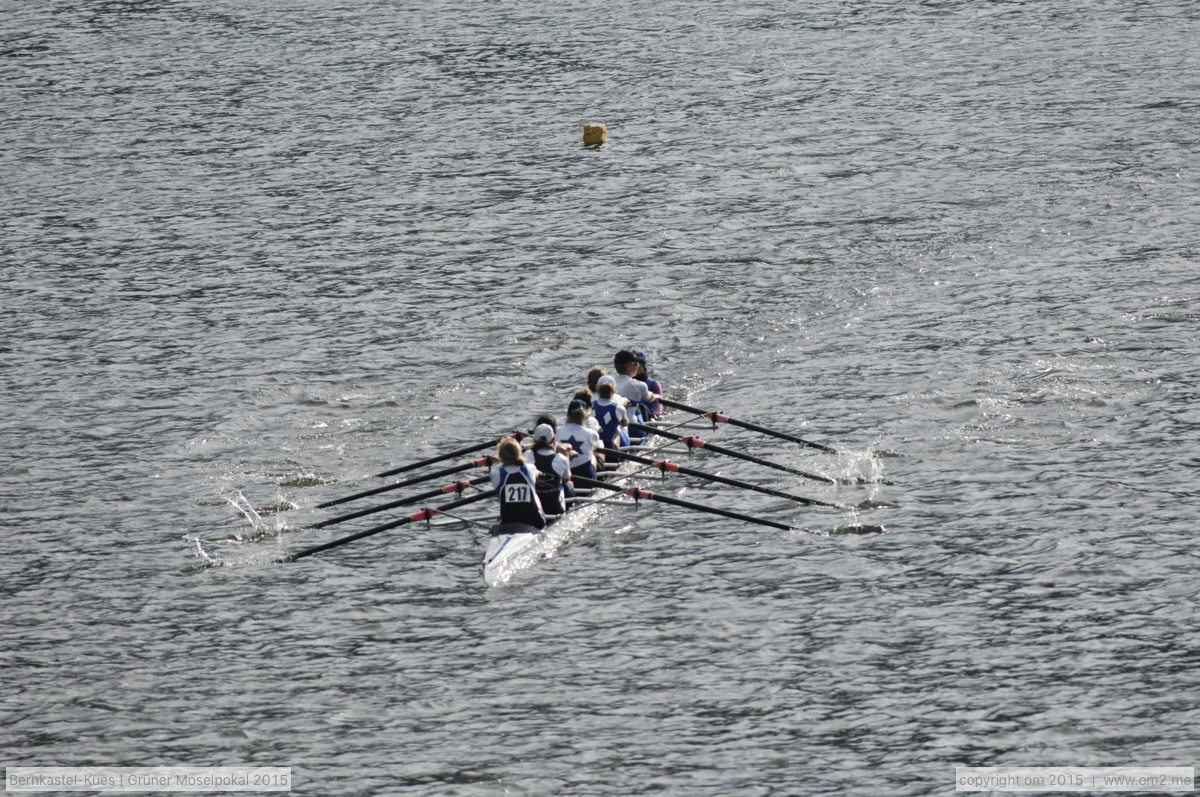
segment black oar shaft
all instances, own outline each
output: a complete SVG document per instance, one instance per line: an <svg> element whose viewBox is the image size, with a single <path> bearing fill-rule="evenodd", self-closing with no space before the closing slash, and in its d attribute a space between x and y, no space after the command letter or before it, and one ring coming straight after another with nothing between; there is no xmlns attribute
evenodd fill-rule
<svg viewBox="0 0 1200 797"><path fill-rule="evenodd" d="M693 436L683 436L653 427L635 423L630 423L629 428L643 431L685 443L690 448L704 448L717 453L797 475L816 481L829 484L837 483L832 478L816 475L797 469L710 443Z"/></svg>
<svg viewBox="0 0 1200 797"><path fill-rule="evenodd" d="M666 460L655 460L620 450L608 450L607 453L629 460L653 466L664 473L674 472L740 488L746 489L804 504L841 508L835 504L799 496L771 488L694 469Z"/></svg>
<svg viewBox="0 0 1200 797"><path fill-rule="evenodd" d="M500 438L481 443L470 445L457 450L421 461L395 468L375 475L378 478L384 478L404 472L469 454L477 451L496 446Z"/></svg>
<svg viewBox="0 0 1200 797"><path fill-rule="evenodd" d="M279 562L293 562L299 559L370 536L414 522L431 519L440 513L494 496L494 491L486 491L448 503L440 507L426 508L404 518L374 527L319 545L308 548L280 559Z"/></svg>
<svg viewBox="0 0 1200 797"><path fill-rule="evenodd" d="M661 495L639 488L623 488L583 477L575 476L575 481L588 486L599 487L627 494L636 499L648 499L707 513L784 530L792 530L792 527L782 523L688 501Z"/></svg>
<svg viewBox="0 0 1200 797"><path fill-rule="evenodd" d="M748 422L732 418L722 413L700 409L662 397L661 402L665 405L688 412L707 417L715 423L725 423L796 443L830 453L838 453L835 449L825 445L806 440L784 432L770 429Z"/></svg>
<svg viewBox="0 0 1200 797"><path fill-rule="evenodd" d="M487 457L478 459L398 482L371 489L320 504L315 508L326 508L340 504L392 490L477 467L482 467L488 465L490 461Z"/></svg>
<svg viewBox="0 0 1200 797"><path fill-rule="evenodd" d="M351 513L339 516L314 524L310 528L317 529L398 507L452 492L462 493L467 487L477 485L489 480L491 475L484 475L471 480L454 482L435 489Z"/></svg>

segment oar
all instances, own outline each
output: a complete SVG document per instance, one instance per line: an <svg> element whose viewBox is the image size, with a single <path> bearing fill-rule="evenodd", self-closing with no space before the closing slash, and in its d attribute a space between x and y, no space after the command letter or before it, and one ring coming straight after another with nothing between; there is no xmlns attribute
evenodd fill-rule
<svg viewBox="0 0 1200 797"><path fill-rule="evenodd" d="M771 488L689 468L667 460L656 460L619 450L610 450L606 452L618 457L652 466L664 473L673 472L746 489L808 505L817 505L840 509L846 509L840 505L794 495Z"/></svg>
<svg viewBox="0 0 1200 797"><path fill-rule="evenodd" d="M418 521L431 519L441 513L453 509L481 500L492 497L495 492L489 490L448 503L440 507L423 509L409 516L316 546L311 547L290 555L277 559L279 563L293 562L301 558L385 531Z"/></svg>
<svg viewBox="0 0 1200 797"><path fill-rule="evenodd" d="M405 473L438 462L455 459L456 456L464 456L489 448L494 448L504 437L498 437L492 441L470 445L449 453L430 457L430 459L414 462L410 465L406 465L376 474L376 479L384 479L392 477L398 473ZM516 432L515 436L518 441L527 435L527 432Z"/></svg>
<svg viewBox="0 0 1200 797"><path fill-rule="evenodd" d="M487 466L492 462L491 458L486 456L481 458L420 476L410 478L406 480L360 492L352 495L318 504L315 508L326 508L383 492L404 487L477 467Z"/></svg>
<svg viewBox="0 0 1200 797"><path fill-rule="evenodd" d="M732 418L720 412L708 411L664 398L659 399L665 405L709 418L714 423L725 423L804 445L812 448L830 453L839 453L834 449L825 445L808 441L786 433L773 430L751 423Z"/></svg>
<svg viewBox="0 0 1200 797"><path fill-rule="evenodd" d="M307 528L316 529L321 528L419 501L429 498L434 498L447 493L456 492L460 494L468 487L480 484L487 481L491 478L489 474L467 481L459 481L447 484L439 488L351 513L339 516L314 524Z"/></svg>
<svg viewBox="0 0 1200 797"><path fill-rule="evenodd" d="M837 484L834 479L813 474L716 445L707 442L697 437L679 435L659 429L631 422L628 427L641 430L682 442L690 448L705 448L711 451L790 473L827 484Z"/></svg>
<svg viewBox="0 0 1200 797"><path fill-rule="evenodd" d="M624 493L636 499L648 499L748 522L784 530L795 530L791 526L773 521L679 499L661 495L639 488L623 488L583 477L575 476L574 480L582 484Z"/></svg>

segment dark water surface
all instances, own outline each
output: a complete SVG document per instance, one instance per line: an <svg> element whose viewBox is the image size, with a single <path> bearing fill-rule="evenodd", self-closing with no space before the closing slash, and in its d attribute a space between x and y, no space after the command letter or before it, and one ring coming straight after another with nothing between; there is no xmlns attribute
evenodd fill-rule
<svg viewBox="0 0 1200 797"><path fill-rule="evenodd" d="M1195 502L1200 490L1198 144L1200 12L1193 3L826 2L704 4L64 2L10 4L0 19L0 237L4 282L0 493L6 512L0 742L6 765L291 765L299 794L947 794L955 765L1195 765L1199 652ZM525 425L540 411L560 412L586 370L629 344L646 350L672 396L837 446L834 456L731 428L711 433L715 442L843 480L836 488L697 452L687 463L859 510L824 510L675 477L654 489L797 526L785 533L665 506L615 507L511 586L485 591L479 577L483 536L467 526L406 527L286 566L271 559L397 514L312 532L298 527L330 515L315 504L375 485L369 474ZM605 121L611 142L595 152L579 146L582 123ZM886 525L884 535L834 534L852 523Z"/></svg>

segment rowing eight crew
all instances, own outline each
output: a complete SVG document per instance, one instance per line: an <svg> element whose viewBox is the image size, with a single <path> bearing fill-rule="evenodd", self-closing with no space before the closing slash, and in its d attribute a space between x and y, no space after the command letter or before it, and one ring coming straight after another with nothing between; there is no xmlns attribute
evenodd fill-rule
<svg viewBox="0 0 1200 797"><path fill-rule="evenodd" d="M640 352L621 350L614 357L615 378L596 368L589 375L589 385L594 375L597 397L593 400L589 391L578 392L567 407L567 421L559 430L551 417L541 416L533 433L533 447L525 453L516 438L506 437L498 443L496 454L500 466L492 470L491 479L500 507L499 525L493 527L493 534L509 533L520 528L539 530L547 525L547 515L559 515L566 511L568 499L575 496L571 475L597 479L597 456L605 448L619 448L632 444L627 426L630 420L639 423L661 414L661 385L655 380L653 389L648 385L645 358Z"/></svg>

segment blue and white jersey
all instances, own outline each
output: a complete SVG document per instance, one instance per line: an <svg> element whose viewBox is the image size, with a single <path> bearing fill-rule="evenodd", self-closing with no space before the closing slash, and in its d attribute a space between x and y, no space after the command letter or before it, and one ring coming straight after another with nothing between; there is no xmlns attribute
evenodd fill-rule
<svg viewBox="0 0 1200 797"><path fill-rule="evenodd" d="M552 514L562 514L566 509L566 499L568 494L566 482L571 473L569 462L566 456L549 447L535 449L531 454L538 473L536 488L545 513Z"/></svg>
<svg viewBox="0 0 1200 797"><path fill-rule="evenodd" d="M519 523L538 528L545 528L546 520L542 505L536 490L537 470L532 464L527 463L522 465L499 466L494 468L491 474L491 481L496 490L496 494L500 504L500 523Z"/></svg>
<svg viewBox="0 0 1200 797"><path fill-rule="evenodd" d="M579 424L567 423L558 428L558 442L571 446L577 454L571 458L569 464L571 469L586 465L593 462L593 452L602 446L599 432Z"/></svg>
<svg viewBox="0 0 1200 797"><path fill-rule="evenodd" d="M617 375L615 379L619 395L630 403L627 408L630 421L634 423L645 423L651 416L652 405L648 398L653 394L646 382L627 375ZM644 435L638 431L630 432L630 436L640 440Z"/></svg>
<svg viewBox="0 0 1200 797"><path fill-rule="evenodd" d="M622 437L622 421L626 420L626 409L618 399L597 398L593 403L594 415L601 427L600 432L601 441L606 445Z"/></svg>

